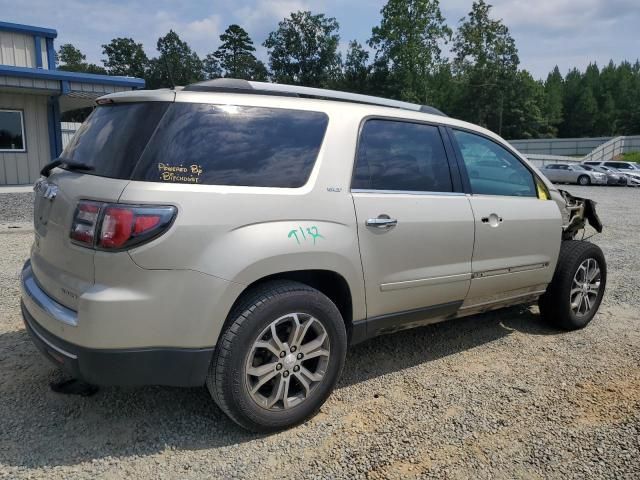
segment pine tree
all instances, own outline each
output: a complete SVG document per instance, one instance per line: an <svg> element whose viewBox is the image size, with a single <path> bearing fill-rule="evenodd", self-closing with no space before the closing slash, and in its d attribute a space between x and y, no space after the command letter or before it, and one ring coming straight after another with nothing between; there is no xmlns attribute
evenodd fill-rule
<svg viewBox="0 0 640 480"><path fill-rule="evenodd" d="M341 69L341 57L337 50L339 41L339 25L336 19L332 17L327 17L323 14L313 14L309 11L299 11L291 13L290 17L279 22L277 30L271 32L263 44L269 51L269 64L273 77L276 82L317 87L327 86L334 82L339 77Z"/></svg>
<svg viewBox="0 0 640 480"><path fill-rule="evenodd" d="M544 119L549 129L549 134L553 136L557 135L558 127L562 122L563 116L563 108L562 104L563 98L563 84L564 80L557 65L547 77L544 87L544 102L543 113Z"/></svg>
<svg viewBox="0 0 640 480"><path fill-rule="evenodd" d="M255 48L249 35L243 28L236 24L231 24L220 37L221 44L213 55L217 59L220 69L224 72L224 76L229 77L250 80L265 80L267 75L265 66L254 55ZM207 65L210 71L214 66L213 60L209 58Z"/></svg>
<svg viewBox="0 0 640 480"><path fill-rule="evenodd" d="M462 96L459 100L458 107L467 119L501 133L504 113L509 107L505 102L514 88L519 62L518 51L507 27L499 20L492 19L490 15L491 6L483 0L473 1L471 10L459 26L454 40L453 51L455 55L453 63L454 73L464 85Z"/></svg>
<svg viewBox="0 0 640 480"><path fill-rule="evenodd" d="M376 52L376 64L378 68L382 67L391 74L391 79L396 90L395 97L408 101L427 103L430 95L428 80L444 61L441 54L441 44L447 43L451 36L451 30L446 24L441 12L438 0L389 0L381 11L382 17L380 25L373 28L369 44Z"/></svg>

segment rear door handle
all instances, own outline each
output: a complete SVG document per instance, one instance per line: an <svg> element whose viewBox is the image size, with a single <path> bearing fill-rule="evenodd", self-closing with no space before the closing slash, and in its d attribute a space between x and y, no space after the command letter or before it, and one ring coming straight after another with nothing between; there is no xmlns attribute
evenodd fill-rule
<svg viewBox="0 0 640 480"><path fill-rule="evenodd" d="M365 225L368 227L374 227L382 229L386 229L394 227L398 224L397 219L393 219L385 215L381 215L377 218L371 218L366 220Z"/></svg>
<svg viewBox="0 0 640 480"><path fill-rule="evenodd" d="M481 219L482 223L487 224L492 227L496 227L500 225L503 221L502 217L494 213L492 213L492 214L486 217L482 217Z"/></svg>

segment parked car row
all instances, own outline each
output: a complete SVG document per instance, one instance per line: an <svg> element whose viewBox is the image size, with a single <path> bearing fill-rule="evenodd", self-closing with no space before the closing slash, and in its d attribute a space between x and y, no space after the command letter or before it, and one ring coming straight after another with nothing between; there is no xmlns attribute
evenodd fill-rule
<svg viewBox="0 0 640 480"><path fill-rule="evenodd" d="M640 166L634 162L612 161L605 162L591 161L573 164L546 164L542 170L545 176L554 183L573 183L581 185L608 185L631 186L635 187L640 186Z"/></svg>

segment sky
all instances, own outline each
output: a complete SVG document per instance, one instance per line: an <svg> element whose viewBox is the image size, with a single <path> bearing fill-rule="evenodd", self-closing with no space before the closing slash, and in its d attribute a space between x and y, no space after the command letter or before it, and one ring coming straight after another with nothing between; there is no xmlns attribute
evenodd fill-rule
<svg viewBox="0 0 640 480"><path fill-rule="evenodd" d="M386 0L160 0L55 0L21 0L17 9L15 0L0 0L3 21L54 28L59 32L55 44L72 43L86 54L89 62L101 65L102 53L101 45L116 37L131 37L142 43L149 57L156 55L155 45L158 38L173 29L201 56L214 51L220 43L219 36L230 23L237 23L246 29L256 44L258 57L266 61L266 51L260 45L277 24L292 11L307 10L336 17L340 25L341 47L343 51L350 40L355 39L365 44L371 33L371 28L380 22L380 11ZM521 67L530 71L535 78L544 78L556 64L564 75L572 67L583 69L592 61L602 66L612 59L617 63L625 59L633 62L640 57L640 37L637 30L640 23L640 0L493 0L493 17L502 19L509 28L519 50ZM441 9L449 25L455 29L461 19L471 8L472 0L440 0Z"/></svg>

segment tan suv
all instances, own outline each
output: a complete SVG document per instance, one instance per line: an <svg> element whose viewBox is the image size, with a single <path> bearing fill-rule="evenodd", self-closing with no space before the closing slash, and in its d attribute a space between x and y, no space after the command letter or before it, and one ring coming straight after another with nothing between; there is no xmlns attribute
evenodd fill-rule
<svg viewBox="0 0 640 480"><path fill-rule="evenodd" d="M218 406L242 427L270 432L300 423L319 409L339 379L348 345L377 335L511 305L539 301L542 315L562 329L582 328L595 316L605 288L606 266L601 250L593 244L572 239L587 221L601 231L593 202L561 192L497 135L479 127L446 117L435 109L396 101L323 90L225 79L194 84L183 89L119 93L100 98L97 107L58 159L44 169L35 189L35 242L22 274L22 308L26 327L42 353L76 378L98 385L142 385L207 386Z"/></svg>

